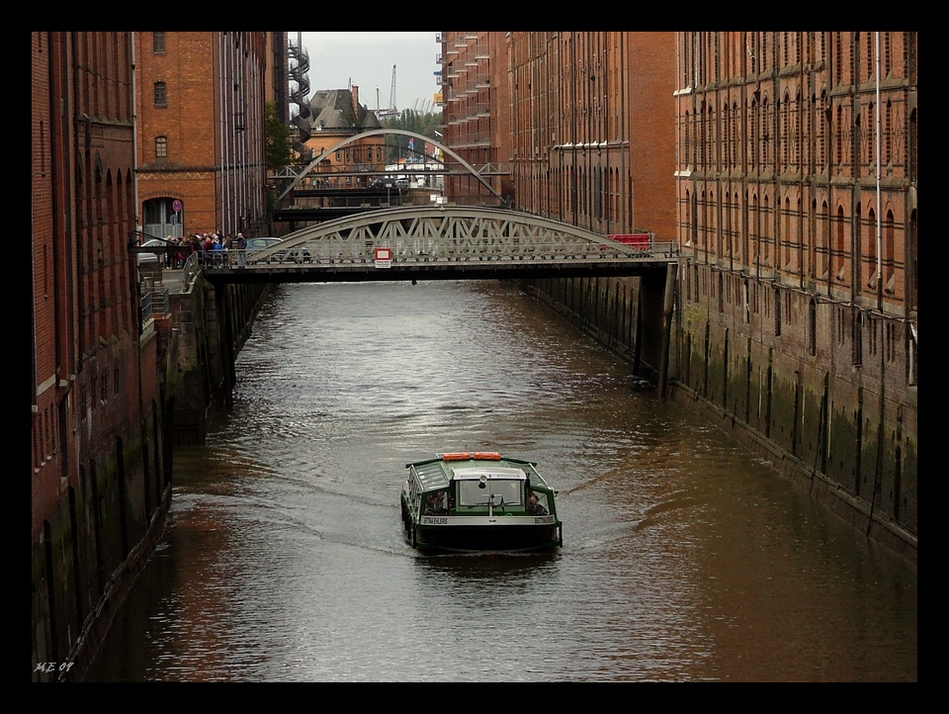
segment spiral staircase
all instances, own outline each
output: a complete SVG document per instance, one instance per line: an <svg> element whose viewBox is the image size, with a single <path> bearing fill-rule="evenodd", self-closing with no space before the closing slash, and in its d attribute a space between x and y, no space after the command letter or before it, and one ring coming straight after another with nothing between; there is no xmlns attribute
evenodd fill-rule
<svg viewBox="0 0 949 714"><path fill-rule="evenodd" d="M299 154L301 163L306 164L309 160L309 151L305 145L311 136L311 113L307 96L310 90L308 75L310 64L307 50L301 43L296 45L290 43L288 49L288 55L291 61L290 66L290 77L295 83L295 89L291 90L290 101L297 106L297 111L291 121L297 129L297 135L292 144L293 149Z"/></svg>

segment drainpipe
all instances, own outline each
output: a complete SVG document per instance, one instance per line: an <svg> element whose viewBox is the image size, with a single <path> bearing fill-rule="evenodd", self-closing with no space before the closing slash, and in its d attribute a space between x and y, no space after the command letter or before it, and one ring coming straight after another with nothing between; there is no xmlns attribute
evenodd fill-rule
<svg viewBox="0 0 949 714"><path fill-rule="evenodd" d="M880 32L875 32L875 55L876 96L875 100L876 144L875 148L876 154L876 203L877 207L876 216L876 272L877 294L877 308L882 311L882 259L881 250L882 246L881 227L881 216L883 208L881 204L881 123L880 98L880 74L881 68L880 47Z"/></svg>
<svg viewBox="0 0 949 714"><path fill-rule="evenodd" d="M139 200L139 187L137 171L139 167L138 154L137 100L137 74L135 49L137 41L143 34L138 32L130 32L131 56L131 84L132 99L131 110L133 153L133 173L135 177L133 181L133 200L136 230L139 234L143 230Z"/></svg>

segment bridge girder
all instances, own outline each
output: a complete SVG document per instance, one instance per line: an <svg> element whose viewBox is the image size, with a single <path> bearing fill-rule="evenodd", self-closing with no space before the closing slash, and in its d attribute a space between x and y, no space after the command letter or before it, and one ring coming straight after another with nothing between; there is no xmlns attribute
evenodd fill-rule
<svg viewBox="0 0 949 714"><path fill-rule="evenodd" d="M429 207L407 207L366 212L306 227L284 237L280 243L247 256L246 267L238 267L230 254L223 255L226 264L206 266L205 273L212 280L249 282L256 281L388 280L430 278L436 275L451 278L504 276L517 277L517 271L539 274L631 274L647 267L663 265L676 260L679 251L675 242L632 246L613 241L606 236L554 220L521 212L492 208L441 205Z"/></svg>

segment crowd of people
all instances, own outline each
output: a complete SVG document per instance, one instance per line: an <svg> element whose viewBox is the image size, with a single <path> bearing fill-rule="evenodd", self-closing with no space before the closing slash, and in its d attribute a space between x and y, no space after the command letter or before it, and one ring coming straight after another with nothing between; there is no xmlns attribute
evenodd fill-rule
<svg viewBox="0 0 949 714"><path fill-rule="evenodd" d="M176 245L180 248L178 252L166 251L164 265L170 268L181 268L192 254L197 253L201 263L222 262L231 262L226 258L222 258L232 251L237 255L238 265L243 265L247 243L242 233L238 231L237 235L213 233L194 234L190 236L183 236L177 239L169 235L164 240L171 245ZM222 256L219 260L215 260L215 254Z"/></svg>

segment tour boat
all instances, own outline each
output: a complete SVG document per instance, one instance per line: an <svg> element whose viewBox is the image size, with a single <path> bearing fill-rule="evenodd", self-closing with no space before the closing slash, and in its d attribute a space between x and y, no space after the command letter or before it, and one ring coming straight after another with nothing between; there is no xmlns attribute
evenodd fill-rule
<svg viewBox="0 0 949 714"><path fill-rule="evenodd" d="M554 492L530 461L500 456L498 452L453 452L440 454L435 457L406 464L409 474L403 485L401 497L401 512L407 536L413 548L429 551L530 551L550 549L562 546L562 524L557 515Z"/></svg>

